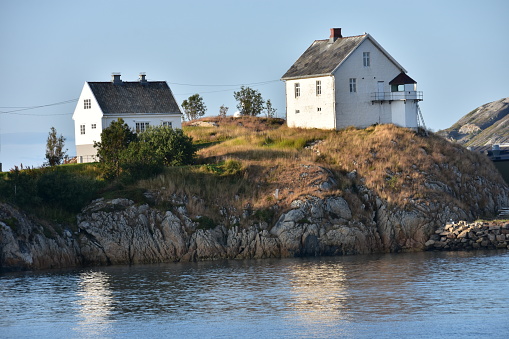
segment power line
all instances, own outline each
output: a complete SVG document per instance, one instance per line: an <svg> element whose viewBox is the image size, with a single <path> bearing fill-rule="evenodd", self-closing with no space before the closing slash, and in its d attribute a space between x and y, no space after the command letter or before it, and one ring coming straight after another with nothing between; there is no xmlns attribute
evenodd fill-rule
<svg viewBox="0 0 509 339"><path fill-rule="evenodd" d="M41 105L24 107L22 106L0 106L1 109L6 109L15 108L12 110L4 111L0 111L0 114L6 114L26 116L48 116L69 115L74 113L65 113L43 114L17 113L23 111L66 104L77 102L79 98L74 98L76 99L72 99L59 102ZM201 93L213 93L224 92L234 90L241 86L259 86L277 82L281 80L268 80L270 81L255 82L251 83L239 84L232 84L228 85L224 84L192 84L178 83L168 82L168 84L175 85L183 86L202 87L234 87L228 89L209 91L201 91ZM190 95L194 93L188 93L186 94L174 94L177 95Z"/></svg>
<svg viewBox="0 0 509 339"><path fill-rule="evenodd" d="M78 98L74 99L72 99L64 101L48 104L34 106L19 108L14 110L8 111L0 111L0 114L8 114L27 115L32 115L30 114L15 113L17 112L35 109L65 104L72 103L78 101ZM62 114L48 114L51 115L64 115ZM6 108L8 107L4 107L2 108Z"/></svg>
<svg viewBox="0 0 509 339"><path fill-rule="evenodd" d="M70 115L74 113L63 113L45 114L37 114L25 113L7 112L0 112L2 113L14 115L27 116L51 116L66 115Z"/></svg>
<svg viewBox="0 0 509 339"><path fill-rule="evenodd" d="M242 86L257 85L261 85L275 82L279 82L281 80L268 80L270 81L257 82L253 83L235 84L228 84L230 85L224 84L192 84L178 83L168 82L168 84L185 86L206 87L235 87Z"/></svg>

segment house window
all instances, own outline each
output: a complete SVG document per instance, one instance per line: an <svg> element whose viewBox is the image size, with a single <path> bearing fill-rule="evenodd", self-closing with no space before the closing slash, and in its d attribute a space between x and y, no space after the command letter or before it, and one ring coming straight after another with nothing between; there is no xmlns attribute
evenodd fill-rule
<svg viewBox="0 0 509 339"><path fill-rule="evenodd" d="M321 107L317 107L317 112L321 112L322 108L321 110Z"/></svg>
<svg viewBox="0 0 509 339"><path fill-rule="evenodd" d="M91 109L91 99L84 99L84 109Z"/></svg>
<svg viewBox="0 0 509 339"><path fill-rule="evenodd" d="M149 123L147 122L136 122L136 133L144 132L149 127Z"/></svg>
<svg viewBox="0 0 509 339"><path fill-rule="evenodd" d="M96 129L96 124L91 124L91 129Z"/></svg>
<svg viewBox="0 0 509 339"><path fill-rule="evenodd" d="M363 52L363 63L364 67L369 67L370 65L370 52Z"/></svg>
<svg viewBox="0 0 509 339"><path fill-rule="evenodd" d="M295 83L295 97L299 97L300 95L300 83Z"/></svg>
<svg viewBox="0 0 509 339"><path fill-rule="evenodd" d="M356 78L350 78L349 80L349 84L350 92L352 93L357 92L356 87Z"/></svg>
<svg viewBox="0 0 509 339"><path fill-rule="evenodd" d="M163 121L162 124L163 127L167 127L172 128L172 122L167 121Z"/></svg>
<svg viewBox="0 0 509 339"><path fill-rule="evenodd" d="M295 113L300 113L300 110L295 110Z"/></svg>
<svg viewBox="0 0 509 339"><path fill-rule="evenodd" d="M321 81L319 80L317 80L316 83L316 95L321 95L322 93Z"/></svg>
<svg viewBox="0 0 509 339"><path fill-rule="evenodd" d="M80 125L80 134L83 135L85 134L85 125Z"/></svg>

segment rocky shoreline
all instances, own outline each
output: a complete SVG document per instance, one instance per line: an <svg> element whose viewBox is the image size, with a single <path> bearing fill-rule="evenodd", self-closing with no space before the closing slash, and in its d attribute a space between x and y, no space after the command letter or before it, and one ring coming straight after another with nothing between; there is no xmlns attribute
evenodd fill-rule
<svg viewBox="0 0 509 339"><path fill-rule="evenodd" d="M448 223L443 227L436 230L435 232L425 244L427 250L439 250L454 251L465 250L488 249L509 249L509 223L505 222L497 222L479 221L471 223L465 221L461 221L456 223Z"/></svg>

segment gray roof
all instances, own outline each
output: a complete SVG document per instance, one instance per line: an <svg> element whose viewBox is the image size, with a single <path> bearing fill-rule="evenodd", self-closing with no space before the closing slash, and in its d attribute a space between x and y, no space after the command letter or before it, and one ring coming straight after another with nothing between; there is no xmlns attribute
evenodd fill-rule
<svg viewBox="0 0 509 339"><path fill-rule="evenodd" d="M360 36L346 37L337 39L335 42L331 43L327 40L315 40L312 44L289 69L283 76L282 79L291 78L330 74L336 69L339 64L343 62L346 58L364 39L367 35L362 35Z"/></svg>
<svg viewBox="0 0 509 339"><path fill-rule="evenodd" d="M144 83L138 82L123 82L119 84L115 84L112 82L87 82L104 114L129 113L166 113L181 114L180 109L168 85L165 81L149 81Z"/></svg>
<svg viewBox="0 0 509 339"><path fill-rule="evenodd" d="M300 78L332 74L340 64L344 62L347 58L365 39L369 39L376 46L399 68L404 72L406 72L403 67L386 52L368 33L363 35L339 38L335 41L331 43L327 40L315 40L312 44L299 58L282 77L283 80L295 78Z"/></svg>

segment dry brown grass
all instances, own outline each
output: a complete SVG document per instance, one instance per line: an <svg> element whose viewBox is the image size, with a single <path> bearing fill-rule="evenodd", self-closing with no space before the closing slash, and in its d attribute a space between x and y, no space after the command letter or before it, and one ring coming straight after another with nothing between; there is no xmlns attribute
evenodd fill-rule
<svg viewBox="0 0 509 339"><path fill-rule="evenodd" d="M280 123L256 118L224 119L206 118L218 126L204 127L184 127L186 132L201 143L207 145L199 151L199 165L168 170L163 176L141 183L146 188L157 189L163 187L167 196L177 193L188 197L187 209L196 215L206 214L212 218L220 218L220 208L227 206L232 214L238 213L247 208L261 210L276 207L280 210L288 209L293 200L308 196L322 197L329 194L349 196L351 200L358 185L364 185L390 203L403 207L412 200L417 201L450 200L459 206L467 184L476 189L478 176L500 181L500 186L505 185L500 177L495 175L496 170L491 162L483 155L474 153L434 135L423 136L409 130L390 125L378 125L363 129L350 128L338 131L288 128ZM331 172L338 185L334 191L322 192L315 183L325 181ZM426 187L425 182L444 182L451 191L446 194ZM240 169L232 172L224 171L225 162L237 163ZM347 179L346 173L356 170L359 178L354 180ZM309 145L321 141L310 149Z"/></svg>

